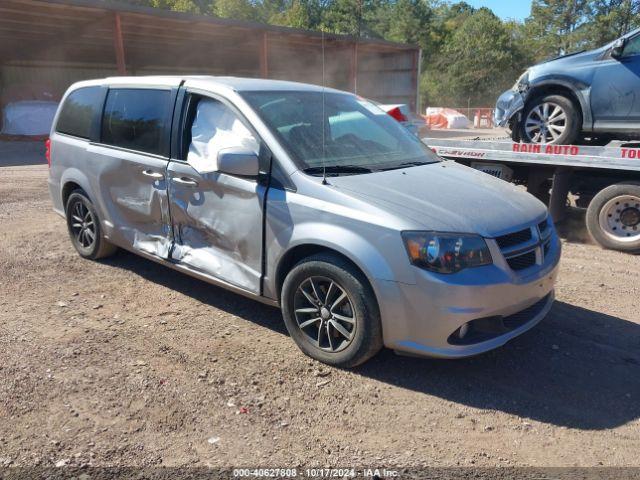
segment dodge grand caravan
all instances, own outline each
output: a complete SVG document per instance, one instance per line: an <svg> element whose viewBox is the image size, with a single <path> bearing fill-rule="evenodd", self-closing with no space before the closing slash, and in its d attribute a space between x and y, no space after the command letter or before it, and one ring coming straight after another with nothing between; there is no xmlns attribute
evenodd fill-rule
<svg viewBox="0 0 640 480"><path fill-rule="evenodd" d="M72 243L82 258L95 259L107 256L119 247L224 288L281 308L290 336L307 355L333 365L349 367L362 363L384 346L411 354L457 359L494 349L536 325L552 306L561 245L543 204L515 186L469 168L440 159L418 139L372 103L346 92L290 82L218 77L128 77L81 82L72 86L63 98L53 124L48 153L50 165L49 188L55 211L65 217Z"/></svg>

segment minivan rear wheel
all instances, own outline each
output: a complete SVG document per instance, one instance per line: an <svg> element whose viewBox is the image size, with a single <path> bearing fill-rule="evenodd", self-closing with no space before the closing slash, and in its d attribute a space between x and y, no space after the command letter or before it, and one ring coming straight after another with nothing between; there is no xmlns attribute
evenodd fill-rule
<svg viewBox="0 0 640 480"><path fill-rule="evenodd" d="M84 258L95 260L106 257L114 253L117 249L114 245L110 243L104 238L102 233L99 219L95 208L83 190L75 190L69 197L67 201L65 210L68 230L72 243L77 252Z"/></svg>
<svg viewBox="0 0 640 480"><path fill-rule="evenodd" d="M522 141L526 143L557 144L571 144L577 141L580 131L580 115L574 103L568 97L557 95L541 95L528 102L523 112L520 124L520 136Z"/></svg>
<svg viewBox="0 0 640 480"><path fill-rule="evenodd" d="M326 254L317 254L300 262L289 272L283 284L281 301L284 319L288 332L301 350L309 356L324 363L343 368L354 367L364 362L376 354L382 347L382 331L378 306L374 294L365 277L353 265L336 255Z"/></svg>

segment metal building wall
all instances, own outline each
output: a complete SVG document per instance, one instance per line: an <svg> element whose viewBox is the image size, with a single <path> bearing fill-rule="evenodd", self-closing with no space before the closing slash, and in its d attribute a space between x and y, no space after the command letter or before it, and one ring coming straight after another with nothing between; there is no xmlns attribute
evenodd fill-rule
<svg viewBox="0 0 640 480"><path fill-rule="evenodd" d="M79 80L122 74L136 75L157 74L202 74L276 78L319 84L354 92L366 97L386 103L406 103L416 109L418 49L407 45L314 32L170 12L111 1L83 0L0 0L0 98L7 92L15 91L28 85L46 85L47 89L59 95L72 83ZM324 75L323 70L323 36L324 40Z"/></svg>

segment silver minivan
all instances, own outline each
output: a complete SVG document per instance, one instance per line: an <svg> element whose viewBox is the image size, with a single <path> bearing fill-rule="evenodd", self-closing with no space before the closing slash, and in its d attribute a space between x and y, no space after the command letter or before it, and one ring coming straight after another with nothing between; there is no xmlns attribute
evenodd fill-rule
<svg viewBox="0 0 640 480"><path fill-rule="evenodd" d="M446 358L466 357L494 349L536 325L552 307L561 246L544 204L517 187L456 163L442 161L416 137L372 103L350 93L284 81L195 76L191 77L123 77L74 83L63 98L52 127L48 155L50 165L49 188L55 211L66 218L71 241L81 257L98 260L120 247L232 291L281 308L289 334L306 355L335 366L351 367L366 361L384 346L405 353Z"/></svg>

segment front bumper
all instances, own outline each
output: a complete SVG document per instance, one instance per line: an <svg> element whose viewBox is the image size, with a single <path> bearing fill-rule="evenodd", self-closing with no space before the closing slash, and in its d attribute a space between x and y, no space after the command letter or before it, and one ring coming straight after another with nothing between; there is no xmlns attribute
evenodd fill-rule
<svg viewBox="0 0 640 480"><path fill-rule="evenodd" d="M525 98L523 94L518 91L513 90L509 90L500 95L497 101L494 113L494 123L501 127L508 127L510 120L524 108Z"/></svg>
<svg viewBox="0 0 640 480"><path fill-rule="evenodd" d="M468 269L452 275L440 275L417 269L415 284L403 284L398 282L384 281L376 282L375 286L380 303L385 346L398 351L423 356L447 358L460 358L476 355L497 348L533 327L544 318L551 308L554 300L554 287L558 271L561 245L555 233L552 244L543 264L518 272L511 271L502 261L490 266ZM468 322L492 317L503 317L506 325L510 321L510 329L477 342L463 345L453 343L450 338L456 330Z"/></svg>

